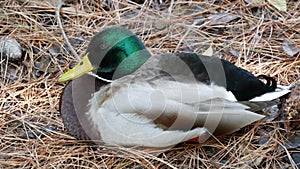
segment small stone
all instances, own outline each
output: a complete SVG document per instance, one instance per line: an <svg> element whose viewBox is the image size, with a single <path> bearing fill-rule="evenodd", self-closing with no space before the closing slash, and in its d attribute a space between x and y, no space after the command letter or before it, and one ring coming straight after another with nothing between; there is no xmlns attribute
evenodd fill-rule
<svg viewBox="0 0 300 169"><path fill-rule="evenodd" d="M21 46L20 45L15 39L9 38L1 38L0 41L0 55L1 57L4 56L4 58L13 59L11 60L20 59L22 54L21 50Z"/></svg>
<svg viewBox="0 0 300 169"><path fill-rule="evenodd" d="M167 25L163 22L159 21L155 21L154 23L154 27L159 30L161 30L165 29Z"/></svg>

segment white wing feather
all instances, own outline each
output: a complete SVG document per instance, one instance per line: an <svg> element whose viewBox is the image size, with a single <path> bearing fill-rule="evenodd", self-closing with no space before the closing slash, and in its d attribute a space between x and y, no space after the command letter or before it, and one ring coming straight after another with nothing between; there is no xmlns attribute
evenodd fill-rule
<svg viewBox="0 0 300 169"><path fill-rule="evenodd" d="M99 131L103 140L107 143L128 146L132 146L136 145L154 147L164 147L172 145L206 134L208 128L209 132L229 133L235 131L251 123L264 117L246 110L248 107L237 102L232 93L220 87L212 85L207 85L200 83L188 84L171 81L165 81L161 80L151 83L135 82L121 87L115 86L115 82L97 92L91 100L91 108L89 112L92 121ZM177 116L177 118L170 127L166 130L157 126L154 121L160 118ZM104 93L106 97L103 97Z"/></svg>

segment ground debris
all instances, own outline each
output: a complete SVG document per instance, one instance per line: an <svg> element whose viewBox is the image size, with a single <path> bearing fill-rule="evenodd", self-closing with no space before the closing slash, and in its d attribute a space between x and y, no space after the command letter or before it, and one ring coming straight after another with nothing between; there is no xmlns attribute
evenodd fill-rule
<svg viewBox="0 0 300 169"><path fill-rule="evenodd" d="M21 47L17 40L12 38L11 38L4 37L0 38L0 50L1 60L2 58L11 60L20 59L22 55Z"/></svg>

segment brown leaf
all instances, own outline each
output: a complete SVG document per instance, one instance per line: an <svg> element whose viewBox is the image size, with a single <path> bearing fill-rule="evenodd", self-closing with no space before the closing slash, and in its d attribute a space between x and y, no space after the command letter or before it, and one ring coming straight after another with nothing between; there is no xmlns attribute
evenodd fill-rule
<svg viewBox="0 0 300 169"><path fill-rule="evenodd" d="M262 0L245 0L246 3L254 5L260 5L264 4L264 1Z"/></svg>
<svg viewBox="0 0 300 169"><path fill-rule="evenodd" d="M283 46L282 46L284 51L290 56L292 57L296 55L296 54L300 52L300 48L298 47L297 46L295 43L286 39L284 39L283 42Z"/></svg>
<svg viewBox="0 0 300 169"><path fill-rule="evenodd" d="M213 54L213 52L212 43L209 48L204 52L201 54L207 56L212 56Z"/></svg>
<svg viewBox="0 0 300 169"><path fill-rule="evenodd" d="M286 0L268 0L268 2L276 8L281 11L285 11L286 13L287 9L287 4Z"/></svg>
<svg viewBox="0 0 300 169"><path fill-rule="evenodd" d="M17 59L21 58L22 53L21 51L21 47L19 43L14 39L10 38L1 38L0 41L0 52L1 56L3 53L4 57L5 57L9 59Z"/></svg>
<svg viewBox="0 0 300 169"><path fill-rule="evenodd" d="M233 56L237 57L241 56L240 55L239 51L238 51L234 49L230 49L230 51L229 51Z"/></svg>
<svg viewBox="0 0 300 169"><path fill-rule="evenodd" d="M240 16L238 15L230 14L226 13L223 13L219 14L213 15L208 18L210 21L211 22L207 25L212 25L210 26L216 25L220 25L225 24L235 19L240 18Z"/></svg>

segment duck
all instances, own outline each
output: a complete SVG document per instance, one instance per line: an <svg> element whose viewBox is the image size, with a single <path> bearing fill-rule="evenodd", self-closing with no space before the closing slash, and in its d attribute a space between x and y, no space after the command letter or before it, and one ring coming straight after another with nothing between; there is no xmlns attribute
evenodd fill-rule
<svg viewBox="0 0 300 169"><path fill-rule="evenodd" d="M236 66L230 62L216 57L205 56L197 53L168 53L152 55L137 36L126 28L114 26L104 29L93 36L82 59L76 66L65 73L59 78L59 82L71 81L65 86L60 102L60 110L65 126L70 133L78 139L101 140L104 144L121 146L162 147L169 147L185 141L195 140L200 143L205 141L212 135L220 135L232 133L247 125L264 118L265 116L254 112L276 103L279 97L286 95L290 92L289 87L277 85L276 80L266 75L255 76L248 71ZM94 76L87 75L89 73Z"/></svg>

